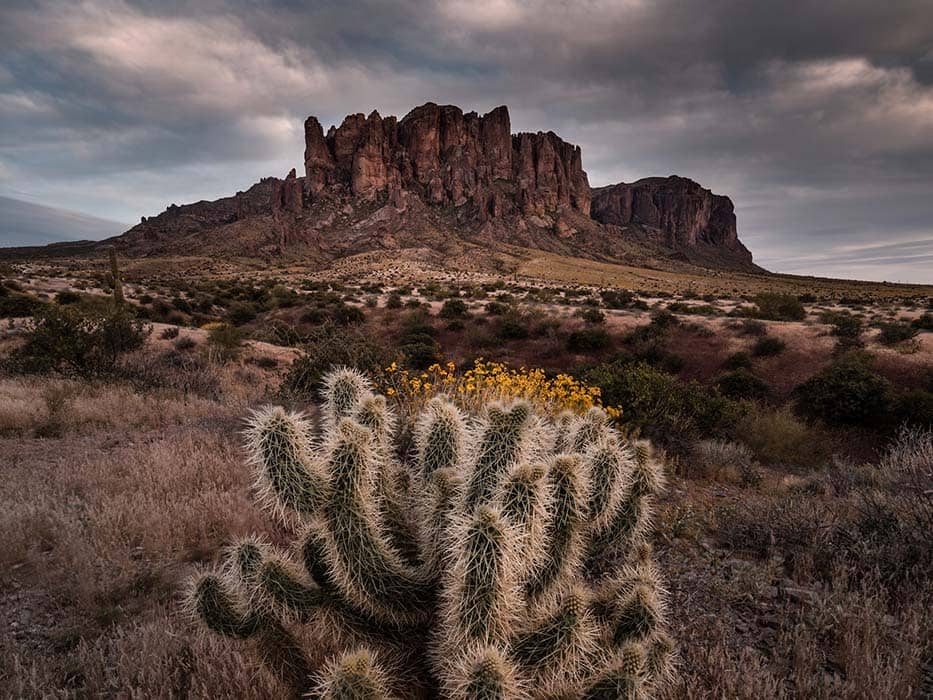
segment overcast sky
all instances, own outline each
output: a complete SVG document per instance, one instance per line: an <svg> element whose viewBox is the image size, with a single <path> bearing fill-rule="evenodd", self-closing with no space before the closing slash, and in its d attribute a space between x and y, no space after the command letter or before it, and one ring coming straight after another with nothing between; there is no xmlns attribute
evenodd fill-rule
<svg viewBox="0 0 933 700"><path fill-rule="evenodd" d="M302 119L313 113L327 126L353 111L400 115L429 100L484 112L502 103L510 107L513 130L550 130L583 147L584 165L593 186L675 173L692 178L735 201L740 235L761 265L776 271L897 281L933 282L933 2L929 0L740 0L444 1L158 0L131 2L123 0L3 1L0 10L0 195L123 222L160 212L166 205L222 196L303 163Z"/></svg>

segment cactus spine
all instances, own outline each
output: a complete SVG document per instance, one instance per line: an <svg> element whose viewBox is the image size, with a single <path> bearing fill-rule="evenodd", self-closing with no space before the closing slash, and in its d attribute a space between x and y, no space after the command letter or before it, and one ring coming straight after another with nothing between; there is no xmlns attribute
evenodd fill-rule
<svg viewBox="0 0 933 700"><path fill-rule="evenodd" d="M446 397L430 400L414 425L415 449L411 462L400 462L392 445L397 421L383 397L374 395L365 377L350 370L337 370L326 377L321 438L315 439L304 417L274 407L254 413L245 436L262 503L296 534L296 549L289 553L250 538L233 546L220 569L197 577L188 596L190 610L210 631L254 644L264 664L295 696L343 699L450 697L477 700L556 698L647 698L669 683L674 647L665 630L664 591L645 539L655 493L663 486L660 468L645 450L629 447L597 409L580 418L562 414L553 424L522 401L492 404L469 421ZM335 657L314 671L299 631L306 624L331 637Z"/></svg>

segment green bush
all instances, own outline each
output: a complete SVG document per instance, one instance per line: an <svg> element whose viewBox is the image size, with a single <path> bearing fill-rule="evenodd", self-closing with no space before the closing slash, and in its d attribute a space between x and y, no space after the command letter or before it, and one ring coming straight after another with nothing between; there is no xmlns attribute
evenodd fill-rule
<svg viewBox="0 0 933 700"><path fill-rule="evenodd" d="M13 293L9 293L0 297L0 318L22 318L32 316L36 314L47 305L44 302L34 296L29 294Z"/></svg>
<svg viewBox="0 0 933 700"><path fill-rule="evenodd" d="M920 331L933 331L933 314L926 312L925 313L911 322L911 326Z"/></svg>
<svg viewBox="0 0 933 700"><path fill-rule="evenodd" d="M255 304L248 302L238 302L231 303L227 315L231 324L238 326L248 323L256 318L258 311Z"/></svg>
<svg viewBox="0 0 933 700"><path fill-rule="evenodd" d="M831 334L837 338L836 352L840 353L861 348L863 344L861 336L864 330L864 325L862 319L848 312L826 312L821 317L822 322L832 326Z"/></svg>
<svg viewBox="0 0 933 700"><path fill-rule="evenodd" d="M750 369L752 366L752 360L749 354L743 351L739 351L727 357L723 364L724 368L729 370L746 369Z"/></svg>
<svg viewBox="0 0 933 700"><path fill-rule="evenodd" d="M742 335L749 336L763 336L767 334L767 326L760 321L753 319L745 319L738 323L737 331Z"/></svg>
<svg viewBox="0 0 933 700"><path fill-rule="evenodd" d="M440 317L447 319L461 319L469 317L469 311L466 302L459 298L450 298L444 301L439 313Z"/></svg>
<svg viewBox="0 0 933 700"><path fill-rule="evenodd" d="M774 336L763 336L758 339L752 348L752 355L759 357L768 357L775 356L785 351L786 345L784 341Z"/></svg>
<svg viewBox="0 0 933 700"><path fill-rule="evenodd" d="M510 307L506 304L500 301L492 300L485 305L485 310L488 315L495 316L500 316L504 315L508 312Z"/></svg>
<svg viewBox="0 0 933 700"><path fill-rule="evenodd" d="M301 353L293 362L283 381L281 389L284 396L299 401L317 400L323 376L334 367L347 366L372 375L389 364L395 357L391 355L386 347L359 328L338 326L331 321L327 321L310 332L301 348Z"/></svg>
<svg viewBox="0 0 933 700"><path fill-rule="evenodd" d="M803 320L806 316L806 311L798 298L792 295L779 293L767 292L755 296L753 300L756 307L753 312L756 317L768 320L783 321L796 321Z"/></svg>
<svg viewBox="0 0 933 700"><path fill-rule="evenodd" d="M584 381L601 389L602 398L606 405L616 405L624 407L620 422L637 430L654 441L676 451L688 450L691 442L699 437L711 437L732 438L739 411L738 404L714 389L708 389L695 382L685 382L642 361L615 361L597 366L581 374Z"/></svg>
<svg viewBox="0 0 933 700"><path fill-rule="evenodd" d="M584 328L572 332L567 339L567 348L569 352L580 353L593 352L603 350L610 347L612 343L611 335L605 330L601 328Z"/></svg>
<svg viewBox="0 0 933 700"><path fill-rule="evenodd" d="M494 335L499 341L522 340L529 338L531 334L527 318L517 310L513 310L508 313L498 318L495 323L494 330Z"/></svg>
<svg viewBox="0 0 933 700"><path fill-rule="evenodd" d="M342 303L333 308L331 312L331 316L335 323L342 325L351 325L360 324L365 321L365 314L363 310L358 307Z"/></svg>
<svg viewBox="0 0 933 700"><path fill-rule="evenodd" d="M398 292L393 292L387 296L385 305L387 309L400 309L403 305L401 296Z"/></svg>
<svg viewBox="0 0 933 700"><path fill-rule="evenodd" d="M597 308L587 307L580 311L579 316L586 322L592 324L603 324L605 321L605 314Z"/></svg>
<svg viewBox="0 0 933 700"><path fill-rule="evenodd" d="M748 399L757 400L766 398L770 392L770 387L765 381L753 374L746 368L741 368L721 375L717 381L716 386L723 395L733 399Z"/></svg>
<svg viewBox="0 0 933 700"><path fill-rule="evenodd" d="M891 404L891 387L888 381L873 371L871 358L863 353L854 352L839 357L828 367L795 389L797 408L802 415L821 420L829 424L861 426L878 428L886 422Z"/></svg>
<svg viewBox="0 0 933 700"><path fill-rule="evenodd" d="M912 339L917 335L918 330L908 323L897 321L892 321L879 324L880 333L877 339L883 344L889 346L893 346Z"/></svg>
<svg viewBox="0 0 933 700"><path fill-rule="evenodd" d="M38 313L30 326L25 344L13 351L7 360L7 367L14 371L28 373L43 373L52 372L89 377L100 376L113 372L120 355L143 346L150 328L124 311L118 311L107 314L95 314L82 312L72 307L48 306Z"/></svg>
<svg viewBox="0 0 933 700"><path fill-rule="evenodd" d="M208 343L211 350L221 361L227 361L235 359L239 356L244 338L244 332L240 329L230 324L216 324L208 331Z"/></svg>
<svg viewBox="0 0 933 700"><path fill-rule="evenodd" d="M57 293L55 297L55 302L61 306L65 306L79 303L83 297L79 293L69 290L64 290Z"/></svg>
<svg viewBox="0 0 933 700"><path fill-rule="evenodd" d="M603 303L607 308L614 309L624 309L630 307L635 300L635 296L632 292L625 290L602 290L600 293Z"/></svg>

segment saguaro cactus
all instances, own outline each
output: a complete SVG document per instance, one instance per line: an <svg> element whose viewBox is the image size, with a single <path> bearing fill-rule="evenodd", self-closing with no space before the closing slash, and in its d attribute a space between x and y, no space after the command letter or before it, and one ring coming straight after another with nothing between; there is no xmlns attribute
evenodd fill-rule
<svg viewBox="0 0 933 700"><path fill-rule="evenodd" d="M277 407L253 414L246 439L262 503L296 535L295 551L284 552L253 538L232 545L221 567L194 579L188 598L190 610L213 632L254 645L265 667L295 696L347 699L444 697L483 700L522 698L649 698L668 681L674 648L665 631L664 592L645 537L654 495L662 486L662 473L646 449L629 446L612 428L601 409L551 422L523 401L489 404L480 415L467 417L446 397L428 402L414 426L415 448L412 458L400 460L392 440L396 421L384 398L375 395L362 374L340 369L326 377L321 436L314 438L308 420ZM330 643L331 659L321 663L320 642L307 646L307 629Z"/></svg>

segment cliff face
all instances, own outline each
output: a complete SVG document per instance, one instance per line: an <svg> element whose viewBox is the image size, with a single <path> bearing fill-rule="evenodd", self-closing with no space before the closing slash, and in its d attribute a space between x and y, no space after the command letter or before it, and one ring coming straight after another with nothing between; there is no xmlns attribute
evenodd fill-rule
<svg viewBox="0 0 933 700"><path fill-rule="evenodd" d="M593 190L592 217L603 224L622 227L636 225L643 229L645 238L657 244L676 249L721 248L751 263L751 254L738 239L733 203L728 197L714 194L690 179L675 176L664 178L647 178L631 183L620 183Z"/></svg>
<svg viewBox="0 0 933 700"><path fill-rule="evenodd" d="M376 112L350 115L325 135L317 118L309 117L305 124L305 169L308 194L313 197L333 187L348 189L354 196L367 197L386 191L394 200L401 190L415 191L428 203L459 206L471 202L479 208L483 217L499 215L506 206L494 185L497 181L513 187L515 205L524 213L544 213L564 206L589 214L590 190L579 147L564 142L552 132L511 134L509 112L503 105L480 117L476 112L463 113L458 107L429 103L415 109L399 121L394 117L382 117Z"/></svg>

